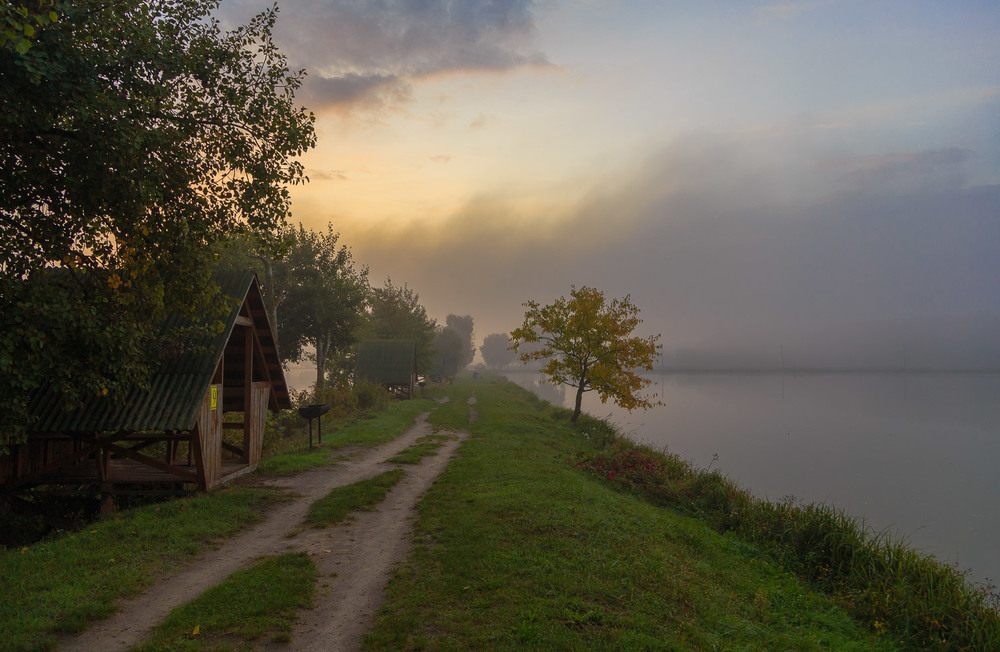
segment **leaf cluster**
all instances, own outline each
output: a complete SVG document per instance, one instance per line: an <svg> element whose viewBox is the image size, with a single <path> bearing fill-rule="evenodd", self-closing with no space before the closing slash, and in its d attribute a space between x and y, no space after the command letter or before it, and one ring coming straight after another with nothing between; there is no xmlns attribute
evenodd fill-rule
<svg viewBox="0 0 1000 652"><path fill-rule="evenodd" d="M564 384L577 388L579 393L596 390L603 403L611 399L625 409L649 408L657 404L641 392L651 381L635 373L635 369L651 370L661 346L657 344L659 335L642 338L632 334L642 321L638 318L639 311L628 296L608 302L601 291L585 286L578 289L574 285L569 298L561 297L551 304L543 306L533 300L524 304L527 308L522 326L510 333L512 345L522 362L545 360L542 371L553 384ZM536 343L539 347L524 347Z"/></svg>
<svg viewBox="0 0 1000 652"><path fill-rule="evenodd" d="M383 287L372 287L368 315L360 335L360 339L398 339L415 341L418 373L425 373L431 366L437 323L433 318L428 317L425 307L420 303L419 294L405 284L401 286L393 284L391 278L387 278Z"/></svg>
<svg viewBox="0 0 1000 652"><path fill-rule="evenodd" d="M339 236L329 224L325 232L307 230L301 224L296 228L290 227L284 231L289 244L287 256L275 263L275 274L281 281L282 302L288 308L277 312L277 327L280 353L284 360L299 361L306 355L305 345L312 346L319 368L323 368L322 363L338 355L343 355L356 340L356 333L362 322L369 295L368 268L355 266L350 248L339 244ZM316 381L321 382L322 372Z"/></svg>
<svg viewBox="0 0 1000 652"><path fill-rule="evenodd" d="M511 341L508 333L492 333L484 338L482 345L478 348L487 366L494 369L500 369L512 362L517 358L517 354L511 349Z"/></svg>

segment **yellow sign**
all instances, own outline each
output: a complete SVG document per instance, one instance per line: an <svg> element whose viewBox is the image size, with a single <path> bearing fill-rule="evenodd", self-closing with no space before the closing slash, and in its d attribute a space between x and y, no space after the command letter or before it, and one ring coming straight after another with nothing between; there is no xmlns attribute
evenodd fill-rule
<svg viewBox="0 0 1000 652"><path fill-rule="evenodd" d="M218 385L210 385L210 410L214 411L217 410L218 404Z"/></svg>

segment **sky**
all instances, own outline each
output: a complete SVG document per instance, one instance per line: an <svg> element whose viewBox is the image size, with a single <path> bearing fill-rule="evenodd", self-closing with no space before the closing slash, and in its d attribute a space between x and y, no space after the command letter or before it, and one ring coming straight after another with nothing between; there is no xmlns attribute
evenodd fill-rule
<svg viewBox="0 0 1000 652"><path fill-rule="evenodd" d="M318 230L330 222L377 285L389 277L416 290L429 313L442 324L449 313L473 315L478 338L519 327L528 299L546 303L584 284L633 301L641 310L643 334L660 333L666 360L692 359L709 351L753 364L850 364L1000 366L1000 143L1000 6L994 1L851 0L753 1L502 0L284 0L274 37L292 67L308 73L297 98L317 115L318 146L303 158L311 182L292 189L293 221ZM236 25L270 4L270 0L223 0L218 14L224 25Z"/></svg>

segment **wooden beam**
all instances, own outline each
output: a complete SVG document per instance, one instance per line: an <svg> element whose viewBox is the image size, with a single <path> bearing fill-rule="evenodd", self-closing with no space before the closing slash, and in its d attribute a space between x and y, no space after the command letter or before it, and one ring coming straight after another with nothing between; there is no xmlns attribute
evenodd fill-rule
<svg viewBox="0 0 1000 652"><path fill-rule="evenodd" d="M241 315L238 315L235 320L235 324L239 326L244 326L253 327L254 323L252 318Z"/></svg>
<svg viewBox="0 0 1000 652"><path fill-rule="evenodd" d="M226 450L238 455L242 458L245 456L244 450L238 447L227 442L223 441L221 446Z"/></svg>

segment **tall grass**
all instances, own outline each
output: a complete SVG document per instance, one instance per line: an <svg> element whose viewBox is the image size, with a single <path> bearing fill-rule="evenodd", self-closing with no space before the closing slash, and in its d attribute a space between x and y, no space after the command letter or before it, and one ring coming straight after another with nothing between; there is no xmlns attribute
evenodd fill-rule
<svg viewBox="0 0 1000 652"><path fill-rule="evenodd" d="M827 593L873 631L896 641L902 646L968 650L1000 649L1000 614L994 588L971 585L960 571L908 547L905 541L885 532L878 532L833 506L822 504L802 504L791 498L776 502L759 499L718 472L698 468L670 453L635 444L622 436L606 437L607 424L602 425L594 418L581 419L579 431L584 437L606 445L596 451L579 453L572 463L625 490L640 492L655 502L702 518L720 532L731 531Z"/></svg>

